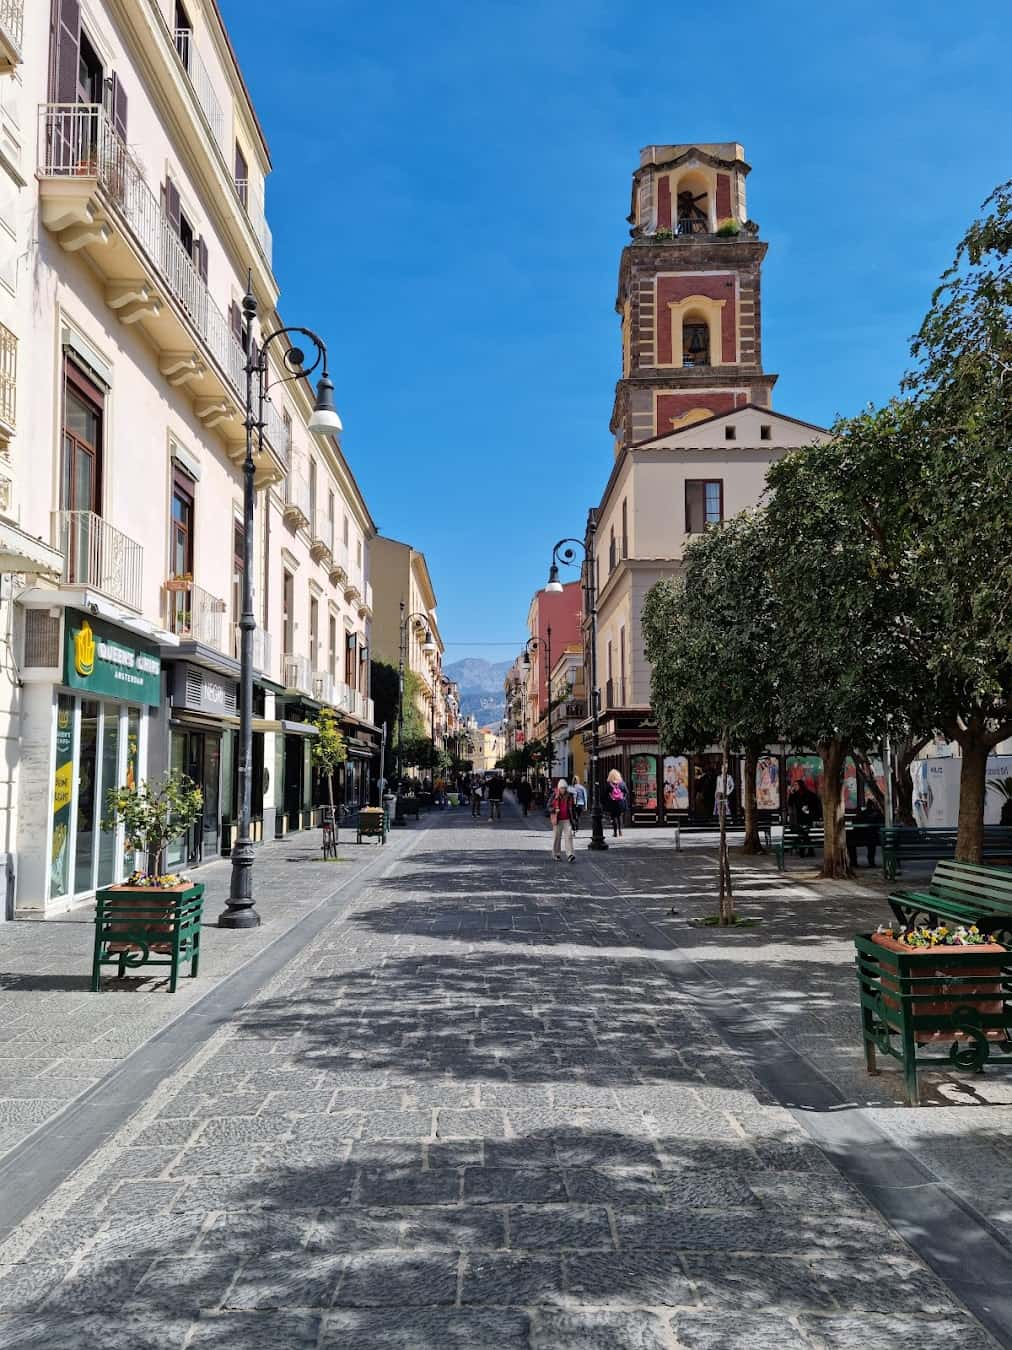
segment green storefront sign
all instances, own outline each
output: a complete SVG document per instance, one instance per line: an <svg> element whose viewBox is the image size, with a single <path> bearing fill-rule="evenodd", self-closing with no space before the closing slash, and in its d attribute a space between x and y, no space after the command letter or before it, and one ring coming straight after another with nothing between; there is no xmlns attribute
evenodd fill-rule
<svg viewBox="0 0 1012 1350"><path fill-rule="evenodd" d="M98 696L108 696L154 706L161 702L161 663L157 648L124 642L118 630L96 618L69 610L66 615L64 681L67 686Z"/></svg>

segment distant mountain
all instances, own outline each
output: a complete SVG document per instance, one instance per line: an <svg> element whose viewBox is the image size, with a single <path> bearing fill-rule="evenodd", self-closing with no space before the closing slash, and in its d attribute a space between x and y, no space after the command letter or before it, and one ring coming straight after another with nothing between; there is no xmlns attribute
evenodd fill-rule
<svg viewBox="0 0 1012 1350"><path fill-rule="evenodd" d="M477 658L466 658L445 666L443 670L448 677L458 683L461 693L461 708L465 716L473 714L480 725L497 724L505 713L503 682L512 665L511 661L492 662Z"/></svg>

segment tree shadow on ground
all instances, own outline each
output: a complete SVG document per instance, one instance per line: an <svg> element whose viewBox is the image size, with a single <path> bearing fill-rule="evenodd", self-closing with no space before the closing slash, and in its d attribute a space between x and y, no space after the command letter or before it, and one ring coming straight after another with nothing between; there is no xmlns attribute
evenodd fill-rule
<svg viewBox="0 0 1012 1350"><path fill-rule="evenodd" d="M237 1157L195 1142L178 1150L161 1175L179 1179L155 1198L150 1181L109 1179L101 1213L87 1226L73 1210L6 1267L0 1344L70 1350L93 1338L109 1350L187 1347L374 1350L547 1350L589 1345L648 1350L667 1344L734 1347L763 1343L790 1350L819 1345L915 1343L927 1350L984 1350L988 1342L947 1291L820 1153L788 1129L745 1140L714 1140L667 1119L650 1139L612 1129L533 1129L516 1139L458 1138L392 1143L309 1133L310 1115L278 1120L279 1145ZM143 1200L146 1213L124 1212Z"/></svg>

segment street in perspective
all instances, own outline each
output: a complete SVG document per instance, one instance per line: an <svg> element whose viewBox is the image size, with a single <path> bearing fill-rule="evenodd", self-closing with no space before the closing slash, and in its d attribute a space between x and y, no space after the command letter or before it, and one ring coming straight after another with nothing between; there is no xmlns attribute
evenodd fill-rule
<svg viewBox="0 0 1012 1350"><path fill-rule="evenodd" d="M269 7L229 0L0 0L0 1350L1012 1350L1012 193L1005 131L1012 16L999 6L968 25L939 3L657 11L536 0Z"/></svg>

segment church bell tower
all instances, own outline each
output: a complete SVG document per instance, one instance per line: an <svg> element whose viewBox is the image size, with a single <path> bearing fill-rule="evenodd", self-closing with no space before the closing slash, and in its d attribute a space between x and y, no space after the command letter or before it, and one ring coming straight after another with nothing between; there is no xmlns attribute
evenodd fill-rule
<svg viewBox="0 0 1012 1350"><path fill-rule="evenodd" d="M745 182L749 170L741 144L653 145L641 150L640 165L633 176L630 242L622 251L616 307L622 322L622 375L617 385L611 424L617 450L750 403L768 408L776 376L763 372L761 349L761 265L768 246L758 239L758 226L747 216Z"/></svg>

